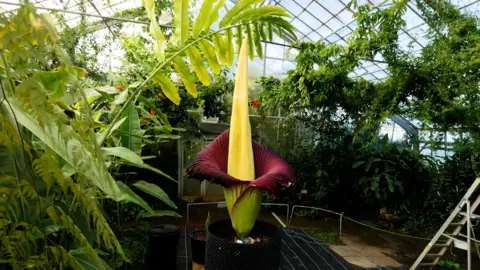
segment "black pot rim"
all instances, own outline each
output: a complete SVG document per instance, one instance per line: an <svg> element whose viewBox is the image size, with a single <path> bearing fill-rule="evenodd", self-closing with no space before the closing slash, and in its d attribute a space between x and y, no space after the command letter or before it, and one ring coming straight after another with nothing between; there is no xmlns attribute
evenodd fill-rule
<svg viewBox="0 0 480 270"><path fill-rule="evenodd" d="M207 240L202 240L196 239L194 238L194 234L200 232L204 232L206 237L207 235L207 230L205 229L196 229L194 230L189 233L189 237L197 241L205 241Z"/></svg>

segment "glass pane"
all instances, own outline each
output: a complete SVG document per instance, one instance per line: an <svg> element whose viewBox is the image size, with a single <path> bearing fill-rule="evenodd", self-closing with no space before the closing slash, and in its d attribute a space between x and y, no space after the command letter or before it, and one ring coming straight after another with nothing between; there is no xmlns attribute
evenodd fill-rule
<svg viewBox="0 0 480 270"><path fill-rule="evenodd" d="M351 23L354 19L353 17L353 13L352 12L348 10L345 10L338 14L337 17L339 19L345 24Z"/></svg>
<svg viewBox="0 0 480 270"><path fill-rule="evenodd" d="M332 33L332 30L328 28L328 27L324 25L325 26L320 27L317 31L323 38L326 38L328 36Z"/></svg>
<svg viewBox="0 0 480 270"><path fill-rule="evenodd" d="M301 13L303 9L297 4L294 1L290 0L281 0L280 2L279 0L279 5L283 7L295 16L297 16Z"/></svg>
<svg viewBox="0 0 480 270"><path fill-rule="evenodd" d="M282 74L282 60L268 59L267 57L266 61L265 72L265 76L271 76L275 77L280 78Z"/></svg>
<svg viewBox="0 0 480 270"><path fill-rule="evenodd" d="M306 34L310 33L313 29L312 29L309 27L304 23L298 19L294 19L292 22L292 24L296 29L297 30L305 35Z"/></svg>
<svg viewBox="0 0 480 270"><path fill-rule="evenodd" d="M340 12L341 10L345 8L345 4L344 6L341 1L335 0L323 0L318 2L325 8L328 9L331 13L336 14Z"/></svg>
<svg viewBox="0 0 480 270"><path fill-rule="evenodd" d="M314 17L308 12L304 11L306 12L301 13L299 17L299 19L300 19L312 29L318 29L322 24L319 20Z"/></svg>
<svg viewBox="0 0 480 270"><path fill-rule="evenodd" d="M322 38L318 33L314 31L315 32L310 33L308 36L311 40L315 42L322 39Z"/></svg>
<svg viewBox="0 0 480 270"><path fill-rule="evenodd" d="M334 31L335 31L341 28L344 24L337 19L336 18L332 18L331 20L327 22L328 26Z"/></svg>
<svg viewBox="0 0 480 270"><path fill-rule="evenodd" d="M296 65L296 63L291 61L284 61L283 66L282 73L284 73L284 74L288 71L294 69Z"/></svg>
<svg viewBox="0 0 480 270"><path fill-rule="evenodd" d="M277 45L273 44L267 44L266 49L266 56L269 57L279 58L283 58L284 52L284 46Z"/></svg>
<svg viewBox="0 0 480 270"><path fill-rule="evenodd" d="M308 8L308 10L323 22L324 22L331 18L332 16L331 14L315 2L313 2Z"/></svg>

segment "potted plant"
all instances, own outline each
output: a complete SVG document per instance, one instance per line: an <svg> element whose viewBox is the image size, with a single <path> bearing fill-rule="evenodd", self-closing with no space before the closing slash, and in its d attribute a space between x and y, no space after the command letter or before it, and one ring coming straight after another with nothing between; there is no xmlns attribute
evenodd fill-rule
<svg viewBox="0 0 480 270"><path fill-rule="evenodd" d="M293 170L283 159L271 151L251 140L251 129L249 119L249 108L247 68L248 40L246 37L241 46L232 105L232 112L230 129L222 133L197 156L194 161L187 169L187 176L201 180L206 180L223 186L226 203L230 219L215 221L209 224L207 234L206 269L278 269L279 265L281 240L278 228L274 225L263 221L256 220L261 205L262 193L266 191L274 195L277 188L281 186L290 186L295 180Z"/></svg>
<svg viewBox="0 0 480 270"><path fill-rule="evenodd" d="M206 244L207 236L207 229L208 225L210 222L210 212L208 212L207 219L205 223L205 227L204 228L195 230L189 233L190 241L191 245L192 261L192 269L195 269L195 265L205 265Z"/></svg>

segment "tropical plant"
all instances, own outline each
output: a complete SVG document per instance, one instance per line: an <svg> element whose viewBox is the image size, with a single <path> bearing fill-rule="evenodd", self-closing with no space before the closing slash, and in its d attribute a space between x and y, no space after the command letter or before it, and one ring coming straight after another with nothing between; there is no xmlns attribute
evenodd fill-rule
<svg viewBox="0 0 480 270"><path fill-rule="evenodd" d="M122 92L112 87L99 87L94 84L92 88L86 89L85 70L74 66L59 42L59 37L50 17L44 14L38 15L32 5L26 4L11 16L1 15L0 22L1 136L2 160L0 221L1 261L16 269L32 267L56 269L65 266L80 270L86 267L109 268L99 256L100 250L110 251L125 260L124 251L102 212L101 200L106 199L120 203L133 202L144 209L140 216L171 215L172 211L155 211L123 182L114 180L115 171L122 164L151 170L170 178L159 170L145 163L141 157L141 132L138 128L138 115L135 104L141 92L150 80L161 86L165 95L175 103L179 102L178 92L169 77L172 67L179 72L187 90L195 97L194 77L183 59L187 53L200 82L209 85L210 76L203 65L199 47L215 73L218 69L217 52L222 63L233 63L233 28L237 28L237 42L244 35L251 36L250 41L259 44L260 38L267 35L271 40L273 28L278 32L287 31L293 35L293 27L284 20L285 11L277 7L252 7L257 1L242 1L229 11L220 23L222 30L213 32L208 29L218 18L218 9L223 6L223 0L216 3L206 0L191 32L189 28L188 1L175 1L175 35L167 44L155 18L153 1L145 0L144 5L151 22L150 30L155 40L154 51L159 63L147 78L140 78L141 82L128 85ZM136 188L156 197L170 206L174 206L164 192L154 185L140 181L133 184ZM158 122L169 131L169 123L158 113ZM104 105L110 107L110 116L103 109ZM101 120L113 119L107 125ZM225 30L225 37L220 35Z"/></svg>
<svg viewBox="0 0 480 270"><path fill-rule="evenodd" d="M249 119L249 107L247 70L248 66L247 62L248 36L243 42L240 52L238 70L233 98L232 112L230 130L225 131L201 152L187 169L187 175L200 180L206 179L214 183L218 183L224 187L225 198L231 221L239 239L246 239L254 225L255 221L260 209L263 190L272 194L281 186L290 186L295 180L293 172L287 163L273 152L252 141L251 136L251 129Z"/></svg>

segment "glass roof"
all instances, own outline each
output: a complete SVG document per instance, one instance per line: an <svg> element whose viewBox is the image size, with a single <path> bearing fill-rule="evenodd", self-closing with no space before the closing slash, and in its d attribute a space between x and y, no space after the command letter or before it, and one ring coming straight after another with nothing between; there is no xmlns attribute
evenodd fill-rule
<svg viewBox="0 0 480 270"><path fill-rule="evenodd" d="M263 5L278 5L286 9L291 15L290 22L295 26L298 39L309 41L316 41L321 40L328 44L335 43L345 45L350 34L356 29L357 25L353 16L354 10L347 7L349 0L264 0ZM73 26L78 23L82 15L86 15L87 21L103 23L101 17L113 17L115 13L128 9L141 7L141 0L85 0L83 11L79 4L80 0L31 0L39 9L54 10L61 10L65 12L68 23ZM283 40L275 36L275 43L265 43L265 58L262 65L262 60L256 59L252 64L261 75L270 75L282 78L286 71L295 67L294 59L297 52L286 45L292 40L286 35ZM401 31L399 39L402 48L414 55L419 54L421 50L427 43L425 36L428 28L414 2L410 2L405 16L406 25ZM364 61L360 67L353 72L352 77L362 77L369 80L380 80L388 76L386 65L381 63L383 59L379 54L373 59L380 62ZM462 11L476 16L480 15L480 0L451 0L450 2L459 7ZM393 0L358 0L359 5L368 4L372 6L374 10L388 8ZM6 12L16 9L23 0L0 0L0 12ZM225 9L221 11L221 16L239 0L226 0ZM167 24L171 22L171 16L162 15L159 22ZM201 1L197 0L192 8L192 12L198 11ZM134 18L124 18L135 23Z"/></svg>

